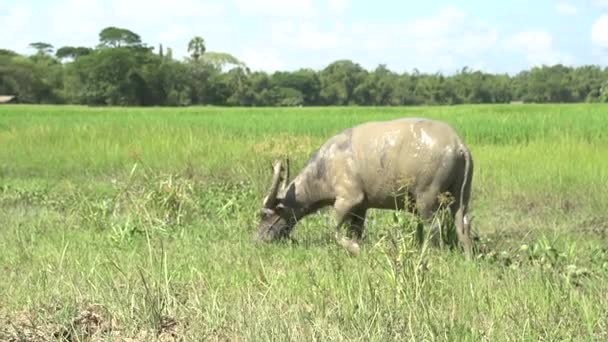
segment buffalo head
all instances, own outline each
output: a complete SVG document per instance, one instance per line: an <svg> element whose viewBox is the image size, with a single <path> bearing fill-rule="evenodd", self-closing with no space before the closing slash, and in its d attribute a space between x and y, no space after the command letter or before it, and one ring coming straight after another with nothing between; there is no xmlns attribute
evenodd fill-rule
<svg viewBox="0 0 608 342"><path fill-rule="evenodd" d="M263 242L268 242L288 237L296 223L295 216L292 209L284 206L281 200L279 193L284 191L289 181L289 160L286 160L285 168L282 162L277 160L273 165L273 173L271 186L268 195L264 198L259 215L260 220L258 225L257 236L257 240Z"/></svg>

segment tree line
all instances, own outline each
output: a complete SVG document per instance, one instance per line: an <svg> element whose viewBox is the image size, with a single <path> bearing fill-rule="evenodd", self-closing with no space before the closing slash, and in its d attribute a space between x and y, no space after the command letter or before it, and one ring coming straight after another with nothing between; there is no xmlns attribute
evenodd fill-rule
<svg viewBox="0 0 608 342"><path fill-rule="evenodd" d="M593 65L570 67L559 64L532 68L513 75L488 73L465 68L449 76L438 73L422 73L415 69L411 72L397 73L380 64L373 70L367 70L352 60L338 60L319 70L304 68L294 71L279 71L272 73L250 70L244 63L228 53L207 51L204 39L198 36L191 39L188 45L189 56L181 60L174 59L172 50L161 45L157 49L143 43L139 35L127 29L108 26L100 32L98 45L91 47L64 46L56 50L50 43L36 42L29 45L35 52L30 55L22 55L8 49L0 49L0 95L16 95L19 102L30 103L102 105L180 106L197 105L240 106L259 106L372 105L377 106L467 104L472 103L507 103L514 101L541 103L587 102L608 102L608 67Z"/></svg>

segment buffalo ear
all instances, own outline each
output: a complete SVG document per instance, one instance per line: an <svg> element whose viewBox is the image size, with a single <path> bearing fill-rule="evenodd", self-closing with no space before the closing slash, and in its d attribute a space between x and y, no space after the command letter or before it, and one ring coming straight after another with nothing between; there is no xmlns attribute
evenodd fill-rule
<svg viewBox="0 0 608 342"><path fill-rule="evenodd" d="M287 191L285 196L286 200L296 203L296 185L294 184L292 184Z"/></svg>
<svg viewBox="0 0 608 342"><path fill-rule="evenodd" d="M294 208L298 207L298 204L296 200L296 185L292 183L288 187L285 191L282 197L277 198L278 203L284 207L282 208L288 208L286 207Z"/></svg>

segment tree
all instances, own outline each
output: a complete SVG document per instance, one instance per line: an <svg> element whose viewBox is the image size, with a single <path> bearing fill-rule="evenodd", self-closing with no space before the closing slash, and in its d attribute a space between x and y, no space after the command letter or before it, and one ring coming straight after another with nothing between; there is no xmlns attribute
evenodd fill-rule
<svg viewBox="0 0 608 342"><path fill-rule="evenodd" d="M459 102L466 103L494 103L491 91L491 85L493 82L492 76L480 71L474 71L465 66L461 71L451 78L454 82L454 92Z"/></svg>
<svg viewBox="0 0 608 342"><path fill-rule="evenodd" d="M299 92L302 97L302 104L309 105L315 105L319 103L319 94L321 87L321 83L318 74L314 71L310 69L301 69L294 72L275 72L272 76L272 82L274 87L281 88L286 88L296 90ZM289 94L284 89L281 93L282 95ZM296 94L291 91L291 95Z"/></svg>
<svg viewBox="0 0 608 342"><path fill-rule="evenodd" d="M39 55L47 55L52 53L54 49L53 45L43 42L35 42L29 44L29 47L35 49Z"/></svg>
<svg viewBox="0 0 608 342"><path fill-rule="evenodd" d="M88 55L94 51L90 48L84 47L79 47L65 46L60 48L56 51L55 56L60 60L68 58L72 59L76 59L80 57Z"/></svg>
<svg viewBox="0 0 608 342"><path fill-rule="evenodd" d="M276 94L273 89L272 81L267 73L260 71L256 71L251 74L249 78L251 83L250 88L253 93L254 97L252 105L255 106L271 106L275 105L277 101Z"/></svg>
<svg viewBox="0 0 608 342"><path fill-rule="evenodd" d="M33 59L21 56L9 56L5 55L0 57L0 93L17 95L20 102L27 103L60 103L61 99L57 94L57 90L62 80L55 77L57 69L52 66L45 66L40 64Z"/></svg>
<svg viewBox="0 0 608 342"><path fill-rule="evenodd" d="M210 65L220 71L224 71L227 66L247 68L246 67L245 63L241 61L232 55L227 53L219 52L204 52L205 48L203 44L203 49L204 55L198 57L201 61Z"/></svg>
<svg viewBox="0 0 608 342"><path fill-rule="evenodd" d="M571 86L571 68L559 64L550 67L546 66L532 68L531 70L520 75L521 79L517 80L519 88L519 93L522 94L523 99L529 102L547 103L560 102L573 102Z"/></svg>
<svg viewBox="0 0 608 342"><path fill-rule="evenodd" d="M252 91L247 69L241 68L234 68L224 74L223 81L229 91L230 94L226 100L225 104L232 106L248 106L252 104L254 99L254 95Z"/></svg>
<svg viewBox="0 0 608 342"><path fill-rule="evenodd" d="M28 45L37 52L26 56L7 49L0 49L0 93L17 94L22 102L37 103L77 103L109 105L178 105L203 104L253 106L336 105L377 105L382 106L405 105L479 103L507 103L513 99L539 103L556 102L608 102L608 68L595 65L572 67L561 65L543 66L525 70L514 76L476 71L466 67L453 75L423 73L414 68L410 73L397 74L381 64L371 71L348 59L334 61L321 70L301 69L295 71L251 72L245 63L229 53L206 51L205 40L198 35L189 40L188 49L190 57L183 61L174 60L171 48L159 44L157 52L142 42L139 35L127 29L111 26L100 31L98 47L64 46L55 51L51 43L35 42Z"/></svg>
<svg viewBox="0 0 608 342"><path fill-rule="evenodd" d="M453 91L446 86L446 78L438 73L436 74L420 76L416 83L415 94L423 99L424 103L431 105L452 104L453 96Z"/></svg>
<svg viewBox="0 0 608 342"><path fill-rule="evenodd" d="M106 48L129 47L141 47L142 45L141 39L139 35L127 29L110 26L103 29L99 34L99 43L98 47L102 48Z"/></svg>
<svg viewBox="0 0 608 342"><path fill-rule="evenodd" d="M393 100L392 100L395 105L418 105L423 103L423 100L419 97L417 97L415 92L417 80L417 77L406 72L400 75L397 75L397 79L394 86L393 93Z"/></svg>
<svg viewBox="0 0 608 342"><path fill-rule="evenodd" d="M176 61L166 59L166 57L160 65L159 72L160 82L163 92L166 96L163 104L171 106L186 106L191 104L192 100L191 96L192 92L192 77L187 64Z"/></svg>
<svg viewBox="0 0 608 342"><path fill-rule="evenodd" d="M191 53L191 57L196 61L198 61L200 57L204 54L206 49L205 44L205 42L203 38L199 36L195 36L189 41L188 48L188 52Z"/></svg>
<svg viewBox="0 0 608 342"><path fill-rule="evenodd" d="M165 58L165 59L170 61L173 60L173 53L172 48L168 47L166 51Z"/></svg>
<svg viewBox="0 0 608 342"><path fill-rule="evenodd" d="M353 96L355 89L365 77L366 71L360 65L348 60L339 60L329 65L320 73L321 89L320 95L325 105L350 105L353 101Z"/></svg>
<svg viewBox="0 0 608 342"><path fill-rule="evenodd" d="M14 57L19 55L15 52L11 50L5 49L0 49L0 56L5 56Z"/></svg>
<svg viewBox="0 0 608 342"><path fill-rule="evenodd" d="M225 104L225 98L229 96L221 77L222 73L220 71L209 64L193 62L194 63L185 63L190 76L189 80L190 84L192 104Z"/></svg>
<svg viewBox="0 0 608 342"><path fill-rule="evenodd" d="M572 96L574 101L579 101L595 102L600 100L602 85L606 78L602 70L599 66L592 65L582 66L571 71L571 81L570 85Z"/></svg>
<svg viewBox="0 0 608 342"><path fill-rule="evenodd" d="M488 86L488 90L491 95L491 103L509 103L513 98L513 87L511 78L506 74L501 75L494 75L491 77L492 81Z"/></svg>
<svg viewBox="0 0 608 342"><path fill-rule="evenodd" d="M600 90L600 93L599 100L602 102L608 103L608 81L605 81L602 86Z"/></svg>
<svg viewBox="0 0 608 342"><path fill-rule="evenodd" d="M67 89L73 93L69 96L76 99L82 103L94 105L147 105L156 104L164 100L164 93L158 90L157 73L160 58L154 55L148 50L135 50L125 47L120 48L102 49L92 54L80 58L68 65L69 78L72 83Z"/></svg>
<svg viewBox="0 0 608 342"><path fill-rule="evenodd" d="M355 102L360 105L391 105L400 103L394 95L398 79L397 75L392 72L384 65L380 65L371 73L367 74L361 83L355 88L354 97Z"/></svg>

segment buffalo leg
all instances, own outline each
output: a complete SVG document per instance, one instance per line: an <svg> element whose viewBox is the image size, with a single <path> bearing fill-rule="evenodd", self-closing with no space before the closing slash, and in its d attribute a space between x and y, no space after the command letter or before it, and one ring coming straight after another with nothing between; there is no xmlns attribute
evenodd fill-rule
<svg viewBox="0 0 608 342"><path fill-rule="evenodd" d="M362 209L356 209L349 213L349 230L348 232L349 238L353 239L356 242L360 242L361 238L362 240L364 226L366 217L366 209L360 208Z"/></svg>
<svg viewBox="0 0 608 342"><path fill-rule="evenodd" d="M358 242L349 239L343 236L341 230L344 223L349 217L350 213L357 207L360 205L363 199L363 195L358 196L352 196L347 199L342 197L337 199L334 204L334 208L336 217L335 236L336 240L341 246L345 248L350 252L355 255L359 254L360 248Z"/></svg>
<svg viewBox="0 0 608 342"><path fill-rule="evenodd" d="M435 216L436 210L438 206L436 191L430 191L423 194L417 198L417 212L422 221L417 228L417 238L421 244L424 240L424 229L425 227L429 229L429 239L432 245L437 246L441 244L440 228Z"/></svg>

